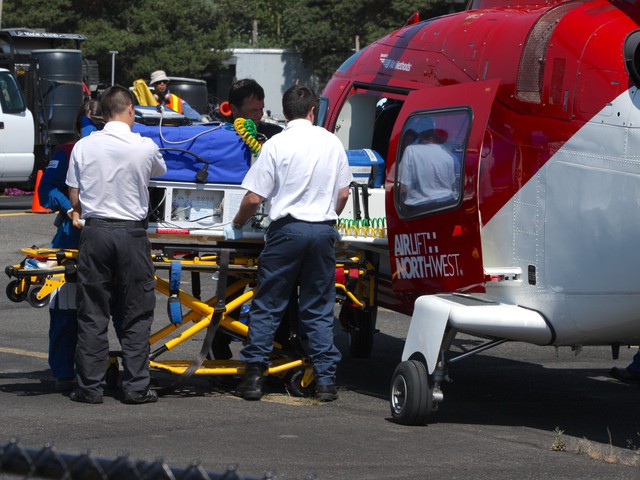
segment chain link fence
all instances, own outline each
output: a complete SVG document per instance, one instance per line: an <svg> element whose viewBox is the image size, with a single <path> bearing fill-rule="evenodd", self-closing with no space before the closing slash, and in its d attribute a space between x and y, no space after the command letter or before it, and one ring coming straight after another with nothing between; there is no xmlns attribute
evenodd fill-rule
<svg viewBox="0 0 640 480"><path fill-rule="evenodd" d="M236 465L229 466L225 472L219 473L207 471L197 462L193 462L186 468L172 467L161 460L150 462L131 460L124 452L115 458L100 458L91 455L87 452L77 455L60 453L49 443L39 450L22 447L16 439L12 439L8 444L0 447L0 479L13 479L19 477L26 479L102 480L277 480L277 476L269 471L261 477L242 477L238 475ZM313 480L314 476L308 476L306 480Z"/></svg>

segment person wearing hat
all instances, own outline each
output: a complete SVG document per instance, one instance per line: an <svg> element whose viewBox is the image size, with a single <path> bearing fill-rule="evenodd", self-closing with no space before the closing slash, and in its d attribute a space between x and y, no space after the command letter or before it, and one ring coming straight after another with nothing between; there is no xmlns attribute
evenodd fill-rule
<svg viewBox="0 0 640 480"><path fill-rule="evenodd" d="M175 94L171 93L168 87L169 83L169 79L164 70L158 70L151 73L150 83L154 90L154 97L159 104L162 104L183 115L190 120L200 121L203 116L194 109L185 101Z"/></svg>

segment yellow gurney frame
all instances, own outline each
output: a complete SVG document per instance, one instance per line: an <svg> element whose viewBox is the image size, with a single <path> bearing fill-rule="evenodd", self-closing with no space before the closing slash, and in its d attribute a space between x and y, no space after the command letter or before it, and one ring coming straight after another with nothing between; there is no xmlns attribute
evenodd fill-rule
<svg viewBox="0 0 640 480"><path fill-rule="evenodd" d="M48 304L51 293L65 283L65 273L69 274L75 272L75 259L77 255L77 250L70 250L31 247L21 249L21 253L28 255L19 264L6 267L5 272L9 277L17 277L8 283L6 290L6 294L9 300L16 302L27 300L33 307L40 308ZM32 267L27 264L28 259L45 264L37 268Z"/></svg>
<svg viewBox="0 0 640 480"><path fill-rule="evenodd" d="M168 270L173 262L179 261L182 272L191 272L196 292L190 294L180 288L177 295L179 302L186 310L182 315L182 323L170 323L151 334L149 341L151 347L150 367L183 376L193 362L189 360L164 360L160 358L166 353L175 349L199 333L207 330L218 313L219 323L217 327L237 339L243 340L247 336L248 326L231 316L254 297L254 288L250 288L256 274L259 250L224 249L230 253L227 266L219 263L221 248L203 248L199 246L168 245L162 247L163 253L152 255L156 273L156 290L167 297L172 295L169 281L159 276L159 271ZM77 250L43 249L33 247L20 250L27 256L21 263L6 268L7 275L17 278L7 286L7 294L12 301L18 302L29 298L32 305L39 306L57 288L64 284L67 275L74 275ZM344 278L350 277L350 282L336 283L337 303L348 302L351 307L366 309L374 306L374 268L365 258L363 253L348 251L337 253L336 270L344 269ZM310 395L313 381L313 366L302 350L293 343L287 347L275 340L270 366L265 373L284 380L290 392L297 397ZM225 268L234 281L224 289L225 298L221 303L216 295L204 301L200 299L200 287L199 274L206 272L221 274L221 268ZM198 375L239 375L244 373L244 363L238 360L202 360L192 374ZM111 352L107 380L112 386L117 378L117 353ZM41 268L33 268L26 263L29 258L38 260ZM216 312L216 306L224 305L222 312ZM32 286L39 287L26 294Z"/></svg>

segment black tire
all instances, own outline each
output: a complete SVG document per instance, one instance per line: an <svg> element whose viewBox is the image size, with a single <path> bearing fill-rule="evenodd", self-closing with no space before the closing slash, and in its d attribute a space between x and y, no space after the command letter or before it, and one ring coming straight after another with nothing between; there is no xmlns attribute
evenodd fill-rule
<svg viewBox="0 0 640 480"><path fill-rule="evenodd" d="M117 389L118 385L119 373L119 365L117 359L110 358L108 366L106 370L105 378L106 384L108 388L113 390Z"/></svg>
<svg viewBox="0 0 640 480"><path fill-rule="evenodd" d="M34 288L29 291L28 297L28 301L31 306L35 308L42 308L48 305L50 301L50 294L41 299L38 299L37 296L41 288Z"/></svg>
<svg viewBox="0 0 640 480"><path fill-rule="evenodd" d="M340 313L340 319L343 326L348 325L347 330L349 337L349 352L351 357L365 359L369 357L373 349L374 337L377 315L377 307L370 307L364 310L343 304Z"/></svg>
<svg viewBox="0 0 640 480"><path fill-rule="evenodd" d="M309 397L313 395L315 391L315 380L308 385L303 387L301 383L305 372L305 368L298 368L291 371L291 373L287 376L286 381L286 387L288 391L292 396L299 397Z"/></svg>
<svg viewBox="0 0 640 480"><path fill-rule="evenodd" d="M26 299L28 294L28 287L24 291L20 291L20 280L13 280L6 286L6 294L9 300L16 303L20 303Z"/></svg>
<svg viewBox="0 0 640 480"><path fill-rule="evenodd" d="M405 425L425 425L433 408L433 391L425 364L416 360L409 360L400 363L395 370L392 378L390 394L390 406L392 418L394 422Z"/></svg>

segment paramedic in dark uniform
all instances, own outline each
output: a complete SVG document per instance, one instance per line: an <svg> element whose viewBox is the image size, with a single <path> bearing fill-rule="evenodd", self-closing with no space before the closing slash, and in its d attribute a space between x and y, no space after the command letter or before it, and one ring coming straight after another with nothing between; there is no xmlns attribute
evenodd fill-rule
<svg viewBox="0 0 640 480"><path fill-rule="evenodd" d="M109 348L107 330L112 313L121 322L120 326L124 373L122 384L124 403L137 404L155 402L158 398L157 393L149 389L149 339L155 304L154 272L146 230L146 219L149 205L148 186L151 177L163 175L166 171L166 166L156 144L151 140L131 131L134 121L134 96L127 88L115 85L104 92L101 98L101 107L106 124L102 130L78 141L72 152L66 182L69 187L74 225L81 227L84 220L77 261L78 287L76 303L78 312L78 339L76 351L76 387L71 394L71 400L84 403L102 403L102 386L105 374Z"/></svg>
<svg viewBox="0 0 640 480"><path fill-rule="evenodd" d="M338 236L334 224L346 203L352 178L344 147L335 135L313 124L318 99L308 87L294 86L283 95L283 111L288 123L284 131L268 140L263 146L257 160L245 177L242 186L247 192L232 223L225 227L225 236L229 239L241 239L241 228L251 217L264 199L269 201L271 223L267 230L264 249L260 255L256 290L251 306L247 342L241 352L241 359L246 363L246 371L237 391L247 400L261 399L263 373L268 366L274 335L284 313L295 285L299 285L299 319L303 334L308 340L308 352L313 363L317 398L321 401L334 401L338 396L335 381L337 364L342 356L334 344L333 333L335 294L335 257L334 244Z"/></svg>

